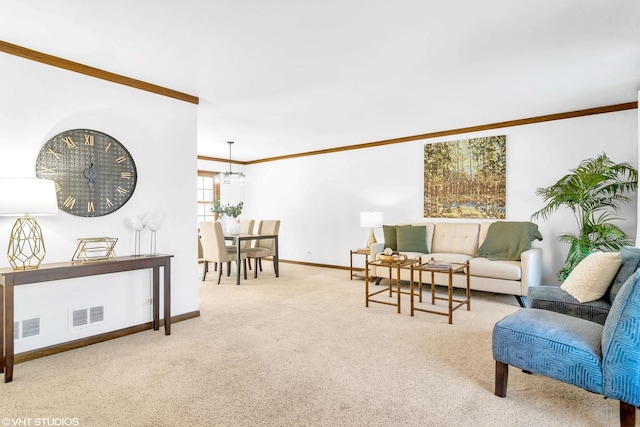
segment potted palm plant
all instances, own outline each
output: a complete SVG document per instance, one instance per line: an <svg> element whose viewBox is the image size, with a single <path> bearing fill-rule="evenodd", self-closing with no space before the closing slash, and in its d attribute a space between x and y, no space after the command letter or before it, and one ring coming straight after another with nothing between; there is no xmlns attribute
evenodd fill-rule
<svg viewBox="0 0 640 427"><path fill-rule="evenodd" d="M565 233L558 237L561 242L571 244L563 268L557 273L558 280L563 281L581 260L591 253L597 251L617 251L622 247L631 243L627 236L613 221L622 219L614 216L621 205L629 201L628 194L637 190L638 171L628 163L615 163L603 153L597 157L584 160L578 166L549 187L536 189L536 195L541 196L546 204L542 209L532 214L531 219L541 218L546 220L555 211L564 206L570 209L574 215L578 226L578 234Z"/></svg>

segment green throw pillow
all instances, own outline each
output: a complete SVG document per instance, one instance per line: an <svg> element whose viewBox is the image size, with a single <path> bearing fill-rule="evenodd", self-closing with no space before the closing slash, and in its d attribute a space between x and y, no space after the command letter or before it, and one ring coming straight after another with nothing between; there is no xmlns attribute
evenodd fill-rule
<svg viewBox="0 0 640 427"><path fill-rule="evenodd" d="M398 251L403 252L414 252L428 254L428 250L426 240L426 226L398 226L396 229Z"/></svg>
<svg viewBox="0 0 640 427"><path fill-rule="evenodd" d="M396 226L383 225L383 231L385 244L384 247L386 248L390 248L395 251L397 249Z"/></svg>

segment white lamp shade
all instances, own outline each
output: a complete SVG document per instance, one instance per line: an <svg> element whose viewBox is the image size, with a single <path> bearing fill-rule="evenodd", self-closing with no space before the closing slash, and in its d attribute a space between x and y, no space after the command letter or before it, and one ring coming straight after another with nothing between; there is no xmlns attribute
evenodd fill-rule
<svg viewBox="0 0 640 427"><path fill-rule="evenodd" d="M57 214L58 210L57 200L54 182L52 180L35 178L0 178L0 215L7 216L21 216L28 215L32 216L41 215L52 215Z"/></svg>
<svg viewBox="0 0 640 427"><path fill-rule="evenodd" d="M381 227L383 224L383 212L361 212L360 219L361 227Z"/></svg>

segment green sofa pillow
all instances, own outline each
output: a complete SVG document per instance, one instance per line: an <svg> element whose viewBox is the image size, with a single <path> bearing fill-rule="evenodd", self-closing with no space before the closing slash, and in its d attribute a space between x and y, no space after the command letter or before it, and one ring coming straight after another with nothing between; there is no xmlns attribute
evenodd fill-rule
<svg viewBox="0 0 640 427"><path fill-rule="evenodd" d="M397 247L396 226L382 225L383 229L384 239L385 243L384 248L390 248L395 251Z"/></svg>
<svg viewBox="0 0 640 427"><path fill-rule="evenodd" d="M426 226L396 226L397 248L398 252L414 252L427 254L428 253L426 238Z"/></svg>

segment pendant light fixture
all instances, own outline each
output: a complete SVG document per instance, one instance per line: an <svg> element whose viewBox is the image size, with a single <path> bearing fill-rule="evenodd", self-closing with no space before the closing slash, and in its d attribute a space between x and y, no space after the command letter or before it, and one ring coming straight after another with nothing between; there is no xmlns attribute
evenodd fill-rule
<svg viewBox="0 0 640 427"><path fill-rule="evenodd" d="M241 172L232 172L231 148L234 143L233 141L228 141L227 144L229 144L229 171L222 174L222 181L220 178L221 174L216 175L214 179L218 184L220 181L224 184L230 184L233 175L237 175L237 182L240 184L244 184L246 180L246 176Z"/></svg>

